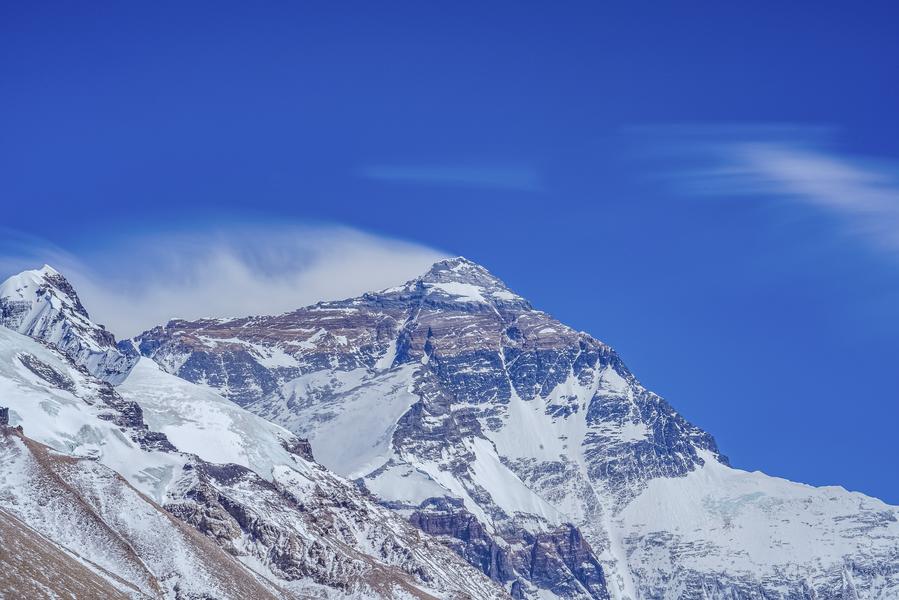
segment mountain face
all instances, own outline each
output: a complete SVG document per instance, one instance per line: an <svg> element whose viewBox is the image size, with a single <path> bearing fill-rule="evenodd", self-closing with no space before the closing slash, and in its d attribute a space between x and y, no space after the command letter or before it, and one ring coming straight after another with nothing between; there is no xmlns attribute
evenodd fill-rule
<svg viewBox="0 0 899 600"><path fill-rule="evenodd" d="M426 274L404 285L344 301L325 302L279 316L173 321L118 344L108 331L92 322L71 285L50 267L18 274L0 287L0 597L193 598L455 598L886 600L899 597L899 509L842 488L817 488L731 468L711 437L641 385L610 347L536 309L480 266L461 258L438 262Z"/></svg>
<svg viewBox="0 0 899 600"><path fill-rule="evenodd" d="M0 326L0 502L0 522L4 535L0 549L0 563L16 570L0 577L0 597L217 598L505 598L504 591L442 544L367 496L363 491L312 461L308 443L207 390L163 372L150 361L135 366L119 389L94 377L57 349ZM37 560L62 571L48 584L42 571L23 567Z"/></svg>
<svg viewBox="0 0 899 600"><path fill-rule="evenodd" d="M309 440L317 460L449 547L517 597L649 599L826 599L899 597L899 510L874 499L838 488L816 488L731 468L710 435L688 422L660 397L644 388L609 346L538 311L480 266L461 258L438 262L429 272L405 285L343 301L325 302L278 316L169 322L118 346L127 355L140 353L171 374L215 391L240 406Z"/></svg>

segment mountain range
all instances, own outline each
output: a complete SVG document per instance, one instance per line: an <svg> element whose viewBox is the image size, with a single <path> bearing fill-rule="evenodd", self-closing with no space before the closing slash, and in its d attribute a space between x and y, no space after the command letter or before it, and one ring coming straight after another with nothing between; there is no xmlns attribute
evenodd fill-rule
<svg viewBox="0 0 899 600"><path fill-rule="evenodd" d="M0 593L1 597L154 598L465 598L667 600L830 600L899 598L899 508L838 487L818 488L732 468L712 437L639 382L611 347L535 308L483 267L461 257L438 262L419 277L399 286L272 316L170 321L124 341L91 320L71 283L49 266L15 275L0 285Z"/></svg>

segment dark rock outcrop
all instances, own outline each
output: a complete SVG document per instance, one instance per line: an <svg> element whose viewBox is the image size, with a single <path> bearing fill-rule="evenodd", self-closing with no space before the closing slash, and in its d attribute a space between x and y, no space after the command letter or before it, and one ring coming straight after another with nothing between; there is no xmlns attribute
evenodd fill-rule
<svg viewBox="0 0 899 600"><path fill-rule="evenodd" d="M165 434L150 429L144 418L142 409L138 403L124 399L110 384L103 382L97 382L97 396L107 409L99 414L99 418L113 422L127 432L130 438L146 450L153 450L169 452L178 450L170 442Z"/></svg>
<svg viewBox="0 0 899 600"><path fill-rule="evenodd" d="M289 441L285 439L282 443L285 449L289 452L311 462L315 461L311 445L308 439L304 438L295 438Z"/></svg>
<svg viewBox="0 0 899 600"><path fill-rule="evenodd" d="M532 534L523 529L516 545L522 548L511 555L520 570L528 573L531 582L562 597L572 597L582 589L587 591L590 597L599 600L604 600L609 598L603 569L593 551L577 527L567 524L546 533Z"/></svg>
<svg viewBox="0 0 899 600"><path fill-rule="evenodd" d="M444 537L446 543L471 564L479 569L492 579L503 584L515 579L515 574L511 567L506 550L489 535L482 524L470 513L458 507L453 507L444 499L439 499L436 506L442 506L445 510L416 510L410 517L410 522L427 533Z"/></svg>
<svg viewBox="0 0 899 600"><path fill-rule="evenodd" d="M514 598L524 598L526 588L532 585L549 590L562 598L587 596L598 600L605 600L609 598L602 568L592 549L575 526L566 524L547 532L533 533L523 528L506 527L500 534L491 535L475 517L458 504L444 499L432 499L421 509L414 511L410 517L410 522L427 533L439 536L460 555L491 578L509 588ZM526 581L519 580L519 574L526 575Z"/></svg>
<svg viewBox="0 0 899 600"><path fill-rule="evenodd" d="M17 356L19 362L29 370L48 384L59 389L70 391L74 390L74 382L67 376L39 360L38 358L31 354L23 352Z"/></svg>

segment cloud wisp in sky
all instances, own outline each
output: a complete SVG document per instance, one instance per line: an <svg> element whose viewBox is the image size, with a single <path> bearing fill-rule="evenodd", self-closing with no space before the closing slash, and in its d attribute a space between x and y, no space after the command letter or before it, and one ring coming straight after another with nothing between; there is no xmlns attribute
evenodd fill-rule
<svg viewBox="0 0 899 600"><path fill-rule="evenodd" d="M530 168L518 166L484 166L438 165L415 166L409 165L375 165L361 168L359 174L365 178L389 182L424 185L440 185L458 187L467 187L524 191L537 191L541 187L537 172Z"/></svg>
<svg viewBox="0 0 899 600"><path fill-rule="evenodd" d="M674 182L686 192L722 196L735 195L781 197L842 219L846 230L899 258L899 162L850 155L838 151L825 141L827 130L819 128L759 126L754 127L698 128L676 128L664 130L664 139L656 148L656 153L675 155L683 162L683 169L669 174Z"/></svg>
<svg viewBox="0 0 899 600"><path fill-rule="evenodd" d="M899 255L899 165L892 165L783 144L753 144L741 144L733 149L732 157L741 178L753 180L757 188L785 196L844 218L850 230L870 242Z"/></svg>
<svg viewBox="0 0 899 600"><path fill-rule="evenodd" d="M22 270L51 264L71 281L94 320L106 325L117 337L128 337L173 318L225 317L281 313L323 300L344 298L400 284L424 272L433 263L447 255L433 249L336 226L259 226L231 227L185 233L161 232L125 237L79 252L68 252L40 240L6 232L0 252L0 280Z"/></svg>

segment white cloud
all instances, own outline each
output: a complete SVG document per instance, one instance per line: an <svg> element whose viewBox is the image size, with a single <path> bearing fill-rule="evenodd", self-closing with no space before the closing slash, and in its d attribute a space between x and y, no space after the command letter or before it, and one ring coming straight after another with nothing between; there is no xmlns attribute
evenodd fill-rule
<svg viewBox="0 0 899 600"><path fill-rule="evenodd" d="M835 150L827 141L833 134L829 129L766 125L761 126L695 127L655 128L642 131L654 137L655 155L680 161L678 170L668 172L667 176L688 192L718 195L778 196L842 218L846 230L879 247L899 255L899 162L849 155Z"/></svg>
<svg viewBox="0 0 899 600"><path fill-rule="evenodd" d="M447 255L423 246L380 237L347 228L332 226L243 226L199 232L162 232L117 238L89 251L70 253L30 237L6 233L0 252L0 267L6 275L49 262L72 282L93 319L105 325L119 337L127 337L174 318L223 317L281 313L326 299L344 298L402 283L426 271L431 264Z"/></svg>
<svg viewBox="0 0 899 600"><path fill-rule="evenodd" d="M849 230L862 236L869 241L891 251L899 252L899 167L881 163L780 144L755 144L738 145L733 151L733 157L742 172L742 177L754 180L755 187L792 198L807 205L830 212L846 219Z"/></svg>

